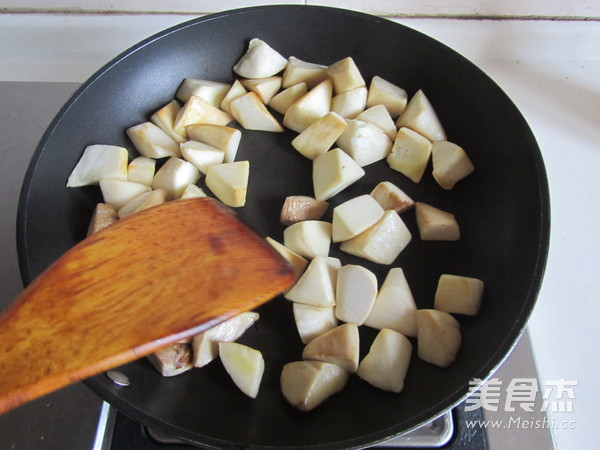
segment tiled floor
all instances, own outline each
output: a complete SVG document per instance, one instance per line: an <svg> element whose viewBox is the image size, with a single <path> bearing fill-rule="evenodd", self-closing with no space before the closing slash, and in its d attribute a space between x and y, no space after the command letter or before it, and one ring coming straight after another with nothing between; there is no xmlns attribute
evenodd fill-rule
<svg viewBox="0 0 600 450"><path fill-rule="evenodd" d="M559 0L505 0L501 2L490 0L431 0L424 2L409 0L343 0L301 1L297 0L284 2L288 4L322 5L363 11L379 15L410 16L496 16L577 17L600 17L600 3L575 0L567 2ZM0 7L8 10L31 11L31 10L129 12L194 13L206 13L246 7L256 3L238 0L228 0L199 2L191 0L177 0L166 2L158 0L151 0L142 2L135 0L81 0L77 1L43 0L2 0ZM276 1L264 1L259 4L278 4L283 3Z"/></svg>

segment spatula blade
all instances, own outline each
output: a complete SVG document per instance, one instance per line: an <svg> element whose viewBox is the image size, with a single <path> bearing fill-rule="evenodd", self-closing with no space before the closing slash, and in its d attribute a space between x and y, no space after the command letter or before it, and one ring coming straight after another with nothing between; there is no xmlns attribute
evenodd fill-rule
<svg viewBox="0 0 600 450"><path fill-rule="evenodd" d="M139 358L180 339L200 332L239 313L252 309L286 289L294 280L293 270L265 240L253 232L229 209L212 198L173 201L142 211L90 236L70 250L34 281L0 318L0 413L71 383Z"/></svg>

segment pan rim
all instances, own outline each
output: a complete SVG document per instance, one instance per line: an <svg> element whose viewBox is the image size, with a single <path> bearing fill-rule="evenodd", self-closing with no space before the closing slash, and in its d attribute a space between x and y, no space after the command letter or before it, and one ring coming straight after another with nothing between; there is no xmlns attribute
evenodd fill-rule
<svg viewBox="0 0 600 450"><path fill-rule="evenodd" d="M114 66L134 53L156 41L186 28L234 14L238 15L280 9L325 9L382 23L392 24L422 35L429 39L433 39L415 30L392 21L360 12L330 7L307 5L265 5L225 11L204 16L184 22L157 33L122 52L98 70L85 82L76 91L60 110L44 133L29 165L24 179L19 199L17 218L17 246L21 276L25 285L29 284L33 278L27 257L29 249L26 237L28 205L31 183L39 161L46 149L46 144L60 125L65 115L76 101L100 78ZM546 173L541 152L529 128L536 171L535 176L541 209L537 222L540 231L536 248L534 275L529 286L529 290L517 320L505 339L488 361L480 370L482 382L488 379L508 357L520 338L533 311L542 284L548 256L550 237L550 195ZM343 441L306 447L307 448L357 448L375 444L416 429L464 401L468 394L464 389L457 389L437 404L438 408L430 408L428 415L435 409L435 417L422 418L426 413L420 414L421 418L408 429L399 430L392 427L363 436ZM121 398L108 391L93 378L83 381L90 388L133 419L170 433L174 431L173 427L144 414ZM202 436L207 439L201 444L222 448L223 445L249 447L244 443L226 443L210 437ZM198 435L191 436L184 430L179 430L182 438L197 443ZM252 446L249 448L275 448L272 446ZM299 448L276 445L277 448ZM455 51L434 40L438 44L442 45L458 55ZM520 115L525 125L526 120Z"/></svg>

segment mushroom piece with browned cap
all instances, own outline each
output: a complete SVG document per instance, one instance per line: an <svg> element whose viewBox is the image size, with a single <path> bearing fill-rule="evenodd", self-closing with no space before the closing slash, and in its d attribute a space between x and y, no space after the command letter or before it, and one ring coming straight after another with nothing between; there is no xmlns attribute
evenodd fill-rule
<svg viewBox="0 0 600 450"><path fill-rule="evenodd" d="M329 205L328 202L317 200L311 197L298 195L299 196L289 196L285 199L280 216L280 221L283 225L288 226L301 221L310 220L318 220L322 218L326 211Z"/></svg>
<svg viewBox="0 0 600 450"><path fill-rule="evenodd" d="M184 343L177 343L159 350L147 357L152 364L163 376L168 377L178 375L192 368L192 358L191 345Z"/></svg>

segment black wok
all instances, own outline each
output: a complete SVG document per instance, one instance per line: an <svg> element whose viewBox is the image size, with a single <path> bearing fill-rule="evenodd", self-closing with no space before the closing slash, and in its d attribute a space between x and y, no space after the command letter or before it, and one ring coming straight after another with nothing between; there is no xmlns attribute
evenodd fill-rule
<svg viewBox="0 0 600 450"><path fill-rule="evenodd" d="M466 148L477 170L450 192L442 190L428 172L417 185L387 167L384 161L368 166L365 177L331 201L333 206L355 195L367 193L382 179L396 183L412 197L456 214L463 237L459 242L420 242L412 210L403 215L414 239L393 265L403 267L419 308L432 307L437 279L442 272L478 277L487 283L481 314L474 318L459 317L464 341L456 363L444 370L422 362L414 354L403 393L391 394L375 389L354 375L345 390L308 414L295 411L281 396L278 385L280 370L286 362L300 359L302 346L294 328L290 304L281 297L260 308L261 319L241 340L263 351L267 365L259 397L252 401L237 390L218 361L174 378L163 378L143 359L120 368L133 381L127 388L116 386L103 374L85 381L92 390L133 418L179 437L207 446L350 448L368 446L421 425L462 401L468 393L470 380L489 377L510 351L520 335L533 308L543 274L548 247L549 227L548 188L541 154L526 121L503 91L475 66L445 46L413 30L384 19L338 9L303 6L266 6L226 12L203 17L159 33L115 58L85 83L62 109L44 135L26 175L19 206L18 245L22 277L26 284L84 236L94 205L100 198L98 187L67 189L64 182L87 144L102 143L132 147L123 130L146 120L153 111L170 101L183 78L191 77L230 82L235 78L231 69L253 37L262 38L282 54L326 65L351 55L367 80L376 74L405 88L411 95L421 87L435 106L450 140ZM244 131L237 160L250 159L251 177L247 206L237 211L259 234L281 240L283 227L278 224L278 214L285 195L311 194L310 163L289 146L294 133L273 134ZM335 245L331 253L346 263L366 264L382 282L388 268L341 254ZM376 332L363 327L361 332L363 356Z"/></svg>

